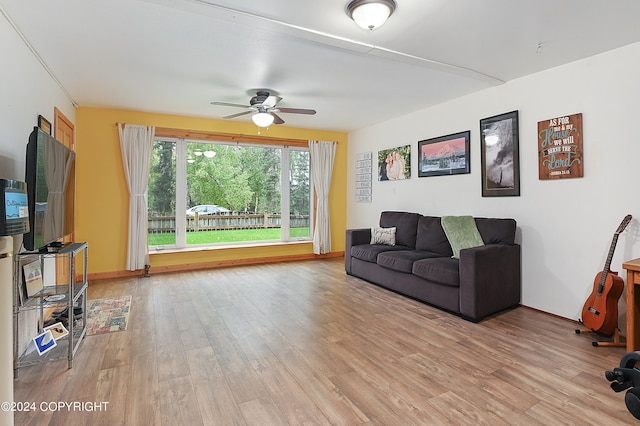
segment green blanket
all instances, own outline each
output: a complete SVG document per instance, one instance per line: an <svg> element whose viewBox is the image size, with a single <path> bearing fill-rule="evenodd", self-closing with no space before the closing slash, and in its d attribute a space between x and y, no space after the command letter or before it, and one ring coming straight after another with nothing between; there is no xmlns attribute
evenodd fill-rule
<svg viewBox="0 0 640 426"><path fill-rule="evenodd" d="M453 251L453 258L459 258L460 254L460 250L485 245L477 228L474 218L471 216L442 216L441 221L442 227L448 239Z"/></svg>

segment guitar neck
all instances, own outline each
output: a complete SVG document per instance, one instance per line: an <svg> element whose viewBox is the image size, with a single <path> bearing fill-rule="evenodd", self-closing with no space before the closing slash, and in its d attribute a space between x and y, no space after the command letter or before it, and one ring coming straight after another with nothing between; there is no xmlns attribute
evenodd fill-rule
<svg viewBox="0 0 640 426"><path fill-rule="evenodd" d="M607 258L602 272L600 281L597 291L599 295L604 289L607 276L610 271L610 267L612 259L618 239L619 235L623 232L626 227L632 219L632 215L626 215L614 234Z"/></svg>
<svg viewBox="0 0 640 426"><path fill-rule="evenodd" d="M599 285L598 292L601 292L604 288L605 283L607 275L610 271L610 267L613 255L614 254L618 239L620 233L616 232L614 235L604 267L601 275L601 279Z"/></svg>

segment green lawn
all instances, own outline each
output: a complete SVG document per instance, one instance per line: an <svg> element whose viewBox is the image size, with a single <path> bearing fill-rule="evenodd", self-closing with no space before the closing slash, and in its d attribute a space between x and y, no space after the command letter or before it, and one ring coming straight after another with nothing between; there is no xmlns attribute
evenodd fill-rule
<svg viewBox="0 0 640 426"><path fill-rule="evenodd" d="M267 229L250 229L228 230L219 230L191 232L187 232L187 244L208 244L232 242L275 240L280 240L281 228L271 228ZM161 234L148 234L148 242L149 246L169 245L175 244L175 233L163 233ZM291 228L290 233L291 237L302 237L309 236L309 227Z"/></svg>

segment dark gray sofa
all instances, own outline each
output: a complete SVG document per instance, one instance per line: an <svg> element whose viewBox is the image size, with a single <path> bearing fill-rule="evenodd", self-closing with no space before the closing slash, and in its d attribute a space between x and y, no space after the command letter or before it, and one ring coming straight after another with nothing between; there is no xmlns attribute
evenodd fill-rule
<svg viewBox="0 0 640 426"><path fill-rule="evenodd" d="M371 244L371 228L346 230L345 267L347 274L355 276L418 300L457 314L468 320L476 322L491 314L519 305L521 294L521 256L520 245L515 244L516 221L512 219L486 218L473 218L485 245L461 250L459 259L452 258L453 251L441 224L440 217L424 216L417 213L385 211L380 215L380 227L387 228L396 227L396 245Z"/></svg>

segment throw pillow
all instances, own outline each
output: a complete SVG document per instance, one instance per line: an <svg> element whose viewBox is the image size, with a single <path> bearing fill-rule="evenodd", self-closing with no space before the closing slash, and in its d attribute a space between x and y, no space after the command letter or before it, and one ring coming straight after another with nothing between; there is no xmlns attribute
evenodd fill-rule
<svg viewBox="0 0 640 426"><path fill-rule="evenodd" d="M459 259L461 249L476 247L484 245L482 238L477 228L474 218L471 216L443 216L441 220L442 227L452 248L453 254L453 258Z"/></svg>
<svg viewBox="0 0 640 426"><path fill-rule="evenodd" d="M396 227L388 228L381 228L377 227L371 229L371 240L370 244L381 244L394 246L396 243L395 237L396 231Z"/></svg>

